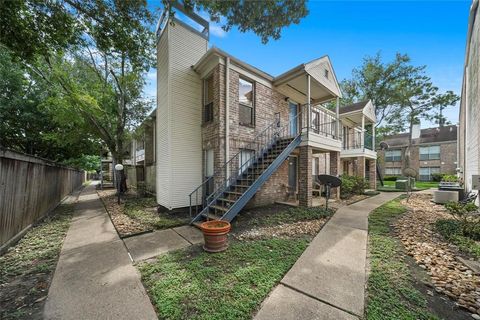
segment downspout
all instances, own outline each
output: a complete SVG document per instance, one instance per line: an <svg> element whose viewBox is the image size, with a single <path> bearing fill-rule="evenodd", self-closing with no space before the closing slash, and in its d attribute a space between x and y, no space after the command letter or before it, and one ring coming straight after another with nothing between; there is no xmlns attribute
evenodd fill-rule
<svg viewBox="0 0 480 320"><path fill-rule="evenodd" d="M229 138L229 87L230 83L229 79L230 59L230 57L226 57L225 62L225 148L224 153L225 157L225 161L226 163L229 159L229 145L230 147ZM230 172L229 171L229 166L226 166L225 178L229 177Z"/></svg>

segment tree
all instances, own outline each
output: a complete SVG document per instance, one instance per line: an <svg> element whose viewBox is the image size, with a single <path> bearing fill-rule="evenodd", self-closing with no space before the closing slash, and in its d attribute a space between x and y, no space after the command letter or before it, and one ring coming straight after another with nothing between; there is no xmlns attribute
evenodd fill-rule
<svg viewBox="0 0 480 320"><path fill-rule="evenodd" d="M260 37L263 43L267 43L270 37L276 40L280 38L282 28L288 26L293 23L298 24L308 13L305 2L305 0L275 0L253 1L222 1L200 0L161 0L164 6L172 17L175 13L174 6L182 3L187 11L204 11L208 13L211 21L219 23L222 22L221 16L225 18L222 27L225 31L229 31L232 27L236 27L242 32L252 31Z"/></svg>
<svg viewBox="0 0 480 320"><path fill-rule="evenodd" d="M104 142L117 162L122 162L128 130L143 120L150 105L142 96L145 75L154 62L154 41L152 13L148 10L146 0L25 0L18 3L11 1L2 1L0 11L0 42L11 49L36 75L44 80L56 92L47 105L57 121L63 123L70 121L81 127L90 127L92 132ZM250 30L258 34L264 43L271 37L278 40L282 27L299 22L307 13L305 1L271 0L263 2L251 1L223 1L185 0L184 4L187 10L205 10L213 21L219 21L221 16L226 18L223 28L227 30L236 25L242 32ZM170 15L175 15L173 4L180 2L162 0Z"/></svg>
<svg viewBox="0 0 480 320"><path fill-rule="evenodd" d="M51 92L45 82L34 74L29 74L22 64L13 61L10 52L0 45L0 120L0 145L10 149L58 161L62 161L76 156L83 153L99 153L99 141L88 130L84 130L70 121L64 124L57 123L47 109L48 102L52 97Z"/></svg>
<svg viewBox="0 0 480 320"><path fill-rule="evenodd" d="M415 72L417 67L410 65L410 58L406 55L397 53L393 61L386 63L382 61L381 53L378 53L374 56L368 56L363 59L362 65L358 68L354 68L352 72L352 78L341 81L341 87L344 98L343 100L349 103L361 100L371 100L375 106L377 122L376 127L380 127L386 123L391 123L394 115L398 109L398 103L401 99L398 93L399 81L410 73Z"/></svg>
<svg viewBox="0 0 480 320"><path fill-rule="evenodd" d="M393 118L400 124L405 124L409 129L409 144L406 151L406 167L409 167L410 151L412 144L412 131L414 124L418 124L423 119L427 119L431 118L431 110L438 106L447 106L454 105L460 98L450 90L445 93L439 93L438 88L433 85L431 78L427 76L425 71L426 66L412 68L412 72L404 75L398 82L398 95L399 99L398 104L399 108L393 113Z"/></svg>

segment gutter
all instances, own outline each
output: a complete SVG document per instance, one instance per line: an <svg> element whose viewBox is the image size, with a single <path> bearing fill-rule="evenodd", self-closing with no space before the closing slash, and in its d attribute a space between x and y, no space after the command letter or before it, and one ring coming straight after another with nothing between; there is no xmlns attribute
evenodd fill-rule
<svg viewBox="0 0 480 320"><path fill-rule="evenodd" d="M225 157L225 161L226 163L229 159L229 145L230 147L229 140L229 104L230 106L229 97L229 90L230 82L229 78L230 62L230 57L226 57L225 60L225 151L224 149ZM228 177L230 173L229 170L229 166L226 166L226 177Z"/></svg>

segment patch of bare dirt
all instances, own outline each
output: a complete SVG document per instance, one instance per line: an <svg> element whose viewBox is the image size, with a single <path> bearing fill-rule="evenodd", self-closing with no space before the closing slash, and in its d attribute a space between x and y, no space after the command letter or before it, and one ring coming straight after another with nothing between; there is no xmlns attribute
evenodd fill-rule
<svg viewBox="0 0 480 320"><path fill-rule="evenodd" d="M412 194L409 200L405 199L401 202L410 210L395 223L395 230L398 234L407 252L421 268L425 270L430 277L436 292L443 294L456 301L457 305L475 315L480 317L480 277L465 265L457 260L460 254L456 247L444 241L433 229L433 225L438 219L450 218L444 207L431 202L431 194Z"/></svg>
<svg viewBox="0 0 480 320"><path fill-rule="evenodd" d="M255 228L247 230L235 235L238 240L253 240L265 238L289 238L301 235L309 235L313 236L317 234L328 219L326 218L322 218L320 219L283 224L274 226Z"/></svg>

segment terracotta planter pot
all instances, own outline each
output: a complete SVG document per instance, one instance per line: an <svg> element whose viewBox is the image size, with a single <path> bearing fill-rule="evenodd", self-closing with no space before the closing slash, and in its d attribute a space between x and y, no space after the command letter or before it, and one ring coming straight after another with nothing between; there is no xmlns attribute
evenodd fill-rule
<svg viewBox="0 0 480 320"><path fill-rule="evenodd" d="M220 252L226 250L228 247L228 240L227 236L231 228L230 223L226 221L214 220L201 223L200 227L203 233L205 243L203 247L205 251L210 252Z"/></svg>

